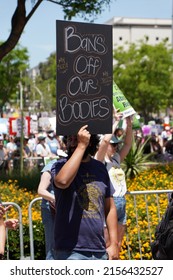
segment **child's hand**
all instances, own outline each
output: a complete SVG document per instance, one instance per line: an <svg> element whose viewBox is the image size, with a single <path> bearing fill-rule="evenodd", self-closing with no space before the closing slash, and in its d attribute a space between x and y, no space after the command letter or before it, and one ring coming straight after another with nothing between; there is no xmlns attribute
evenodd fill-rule
<svg viewBox="0 0 173 280"><path fill-rule="evenodd" d="M16 230L18 228L19 224L19 223L18 219L9 219L5 221L5 224L8 229L11 229Z"/></svg>
<svg viewBox="0 0 173 280"><path fill-rule="evenodd" d="M11 205L10 205L6 207L4 207L1 203L0 205L0 218L4 216L3 215L11 208Z"/></svg>

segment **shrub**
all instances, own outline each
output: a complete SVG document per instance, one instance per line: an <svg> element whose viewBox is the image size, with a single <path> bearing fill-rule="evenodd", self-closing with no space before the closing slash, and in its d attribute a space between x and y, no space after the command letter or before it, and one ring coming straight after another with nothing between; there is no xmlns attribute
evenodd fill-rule
<svg viewBox="0 0 173 280"><path fill-rule="evenodd" d="M34 168L30 171L29 169L29 171L25 169L23 174L21 175L19 169L15 169L13 170L8 174L7 174L2 171L1 172L0 177L1 181L5 183L9 181L9 180L13 181L17 181L19 187L22 188L23 188L29 191L36 192L40 179L40 172L38 168Z"/></svg>

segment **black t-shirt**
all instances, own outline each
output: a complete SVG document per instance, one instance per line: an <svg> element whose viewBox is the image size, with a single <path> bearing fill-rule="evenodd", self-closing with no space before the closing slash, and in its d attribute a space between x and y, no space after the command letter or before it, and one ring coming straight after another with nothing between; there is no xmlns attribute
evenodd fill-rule
<svg viewBox="0 0 173 280"><path fill-rule="evenodd" d="M54 235L55 237L55 250L69 250L105 252L104 228L105 214L105 199L113 195L114 190L110 185L109 175L104 164L92 158L89 162L85 162L81 163L77 174L74 180L67 189L54 188L56 204L55 227ZM59 171L65 163L67 159L63 159L57 161L53 166L51 172L53 178Z"/></svg>

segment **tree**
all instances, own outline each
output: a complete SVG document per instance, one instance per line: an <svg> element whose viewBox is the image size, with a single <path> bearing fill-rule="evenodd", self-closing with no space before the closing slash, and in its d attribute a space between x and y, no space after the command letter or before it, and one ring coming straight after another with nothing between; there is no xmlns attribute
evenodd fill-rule
<svg viewBox="0 0 173 280"><path fill-rule="evenodd" d="M26 4L27 0L17 0L17 5L11 20L11 32L7 40L0 45L0 61L2 60L4 56L8 54L16 45L17 44L24 29L27 23L43 1L44 0L31 0L32 6L31 10L27 15L26 12ZM87 18L88 15L95 15L95 16L99 14L103 11L105 6L107 6L110 4L111 0L89 0L91 1L85 0L46 0L48 1L56 4L60 6L62 6L64 14L64 18L70 20L70 19L78 14L82 16L83 18Z"/></svg>
<svg viewBox="0 0 173 280"><path fill-rule="evenodd" d="M168 46L166 41L165 41L153 46L147 44L147 41L142 41L138 44L130 44L124 51L124 48L120 47L114 50L114 58L115 62L114 71L114 80L128 99L130 103L135 109L139 113L141 113L147 123L149 117L154 113L160 114L158 113L162 110L164 110L172 104L173 90L173 81L172 76L173 64L172 53L173 55L173 50Z"/></svg>
<svg viewBox="0 0 173 280"><path fill-rule="evenodd" d="M2 108L3 105L7 102L12 100L13 98L16 99L16 94L19 81L22 77L21 76L26 70L28 66L29 60L28 52L27 49L22 47L18 44L15 49L10 52L3 60L0 64L0 73L1 81L0 79L1 84L0 91L0 107Z"/></svg>
<svg viewBox="0 0 173 280"><path fill-rule="evenodd" d="M50 112L51 111L56 109L56 53L52 53L47 59L47 61L38 65L40 75L37 76L35 80L35 83L40 90L41 90L43 94L42 103L42 109L43 109ZM31 88L32 90L32 85Z"/></svg>

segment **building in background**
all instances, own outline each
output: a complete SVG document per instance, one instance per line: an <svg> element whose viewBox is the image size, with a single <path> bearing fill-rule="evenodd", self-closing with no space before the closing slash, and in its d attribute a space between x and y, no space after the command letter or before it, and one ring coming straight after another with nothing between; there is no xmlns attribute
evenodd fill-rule
<svg viewBox="0 0 173 280"><path fill-rule="evenodd" d="M142 40L146 38L148 39L148 44L153 45L154 45L163 41L163 40L167 40L169 44L172 44L172 20L170 19L147 18L142 18L120 17L114 17L106 22L106 24L109 24L113 26L113 49L115 45L116 46L124 46L126 42L127 43L136 43L140 40Z"/></svg>

